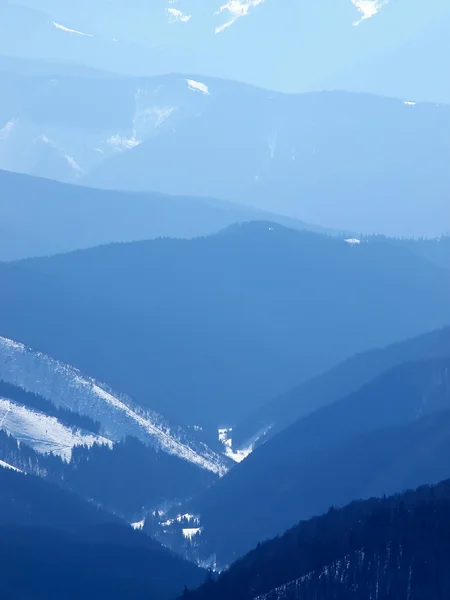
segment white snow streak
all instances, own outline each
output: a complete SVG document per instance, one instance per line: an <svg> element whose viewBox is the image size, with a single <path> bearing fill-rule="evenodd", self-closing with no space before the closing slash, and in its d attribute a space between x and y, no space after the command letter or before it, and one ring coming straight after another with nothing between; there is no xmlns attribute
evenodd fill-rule
<svg viewBox="0 0 450 600"><path fill-rule="evenodd" d="M224 12L230 16L229 20L215 29L216 34L220 33L235 23L238 19L248 15L250 10L251 9L263 3L265 0L228 0L227 3L220 7L219 11L215 14L219 15Z"/></svg>
<svg viewBox="0 0 450 600"><path fill-rule="evenodd" d="M65 159L68 165L79 175L83 173L82 169L76 161L74 157L69 155L64 152L64 150L58 147L57 144L46 135L42 134L35 139L34 142L40 141L54 149L61 157Z"/></svg>
<svg viewBox="0 0 450 600"><path fill-rule="evenodd" d="M78 164L73 157L66 154L64 157L69 165L76 171L80 173L82 173L82 169L81 168Z"/></svg>
<svg viewBox="0 0 450 600"><path fill-rule="evenodd" d="M364 20L369 19L376 15L390 0L352 0L353 4L361 14L361 18L353 23L354 27L360 25Z"/></svg>
<svg viewBox="0 0 450 600"><path fill-rule="evenodd" d="M158 439L160 447L170 453L175 454L206 469L217 472L221 475L224 474L218 465L209 463L205 458L197 454L193 449L179 441L174 439L170 434L154 425L149 419L142 416L111 394L94 383L93 390L96 395L122 412L138 424L141 429L147 432L150 436Z"/></svg>
<svg viewBox="0 0 450 600"><path fill-rule="evenodd" d="M187 79L186 81L190 90L192 91L204 93L202 94L206 95L210 95L209 89L207 85L203 83L195 81L196 80Z"/></svg>
<svg viewBox="0 0 450 600"><path fill-rule="evenodd" d="M52 20L52 25L58 29L65 32L82 36L87 37L93 37L93 35L92 34L88 34L80 31L69 28L62 25L53 21Z"/></svg>
<svg viewBox="0 0 450 600"><path fill-rule="evenodd" d="M13 130L15 126L18 121L18 119L10 119L0 131L0 139L7 139Z"/></svg>
<svg viewBox="0 0 450 600"><path fill-rule="evenodd" d="M0 467L3 468L9 469L17 472L21 472L22 473L23 471L1 460L0 461Z"/></svg>

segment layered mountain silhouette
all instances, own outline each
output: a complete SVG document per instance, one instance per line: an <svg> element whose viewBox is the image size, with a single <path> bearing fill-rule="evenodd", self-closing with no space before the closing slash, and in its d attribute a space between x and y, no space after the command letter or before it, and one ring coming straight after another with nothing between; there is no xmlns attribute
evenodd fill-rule
<svg viewBox="0 0 450 600"><path fill-rule="evenodd" d="M449 600L450 473L450 117L450 5L448 0L208 0L77 0L0 0L0 597L19 600Z"/></svg>
<svg viewBox="0 0 450 600"><path fill-rule="evenodd" d="M396 236L436 236L447 232L449 219L448 205L445 191L448 187L446 160L450 149L441 132L449 129L450 113L446 106L420 105L373 96L335 92L288 96L252 91L223 96L223 106L218 88L212 81L209 87L210 101L195 118L176 123L139 145L104 162L87 178L87 182L104 187L141 190L152 189L173 193L188 192L195 195L211 195L234 200L330 227L368 233L376 232Z"/></svg>
<svg viewBox="0 0 450 600"><path fill-rule="evenodd" d="M449 130L450 112L446 105L413 103L409 96L397 99L343 92L323 92L289 95L201 75L171 75L147 78L63 74L55 65L55 74L29 75L6 70L0 73L5 90L0 101L0 168L96 187L188 195L233 201L338 230L404 236L438 236L448 232L449 214L445 191L449 186L447 165L450 149L447 137L440 132Z"/></svg>
<svg viewBox="0 0 450 600"><path fill-rule="evenodd" d="M450 394L449 373L449 359L417 363L406 363L386 372L357 391L301 419L259 448L193 504L191 510L202 517L202 539L207 556L213 547L221 564L229 564L258 542L281 533L296 521L321 513L331 505L340 506L354 499L396 492L421 483L435 483L448 475Z"/></svg>
<svg viewBox="0 0 450 600"><path fill-rule="evenodd" d="M132 397L133 401L187 425L228 426L300 381L322 371L355 352L394 341L444 325L450 317L447 301L450 285L449 273L396 244L365 243L356 246L339 239L288 229L272 223L256 222L230 228L221 234L187 241L163 239L132 244L118 244L68 254L1 265L0 270L1 299L0 332L7 337L76 367L85 373Z"/></svg>
<svg viewBox="0 0 450 600"><path fill-rule="evenodd" d="M297 420L320 408L332 404L341 398L356 391L386 371L407 362L419 362L431 359L450 358L450 331L448 327L414 338L408 339L392 345L367 351L349 358L325 373L303 383L252 413L233 430L234 440L237 446L256 436L261 430L267 433L260 439L260 443L280 432ZM440 242L430 245L425 241L425 250L427 254L430 247L440 249ZM438 255L438 262L444 262L445 252ZM413 243L413 247L423 247L420 243ZM434 250L430 253L436 257Z"/></svg>
<svg viewBox="0 0 450 600"><path fill-rule="evenodd" d="M0 170L0 260L13 260L37 256L45 256L115 242L127 242L162 237L189 238L214 233L236 222L242 222L265 218L296 228L316 230L321 229L295 220L227 202L208 198L172 197L156 193L143 194L100 190L59 183L49 180Z"/></svg>
<svg viewBox="0 0 450 600"><path fill-rule="evenodd" d="M77 4L30 0L19 3L4 0L1 6L2 40L0 51L9 54L71 61L132 75L152 75L171 72L200 72L205 75L229 78L289 92L302 92L314 89L345 89L347 83L359 91L374 91L386 95L416 93L419 100L448 101L448 87L438 68L444 67L449 50L442 24L449 15L448 4L443 0L426 6L418 0L382 1L339 0L332 5L291 0L239 0L224 3L215 0L207 5L197 0L182 0L175 5L163 0L150 3L135 0L131 3L100 1L94 6L86 0Z"/></svg>
<svg viewBox="0 0 450 600"><path fill-rule="evenodd" d="M450 507L449 503L450 485L448 480L433 487L424 487L387 498L354 502L341 509L332 508L324 515L300 523L279 537L259 545L218 577L216 581L210 580L197 590L183 594L184 598L215 600L233 598L240 600L286 600L340 598L355 600L375 596L384 600L394 596L400 598L421 598L430 593L435 597L443 600L449 593L447 576L449 521Z"/></svg>

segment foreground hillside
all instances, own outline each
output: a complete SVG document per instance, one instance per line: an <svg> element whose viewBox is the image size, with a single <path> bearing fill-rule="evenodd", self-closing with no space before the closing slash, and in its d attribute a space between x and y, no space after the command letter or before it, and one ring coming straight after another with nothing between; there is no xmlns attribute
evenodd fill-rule
<svg viewBox="0 0 450 600"><path fill-rule="evenodd" d="M176 426L154 412L137 409L125 396L119 397L92 380L85 379L75 369L0 337L0 460L24 472L37 475L75 492L132 522L139 522L147 514L186 500L203 490L231 467L232 461L214 451L204 443L201 431L188 431Z"/></svg>
<svg viewBox="0 0 450 600"><path fill-rule="evenodd" d="M434 487L425 487L388 498L356 502L338 510L331 508L327 514L301 523L280 537L260 545L212 582L208 582L198 589L182 596L194 600L256 600L323 600L331 598L342 600L377 598L381 600L396 598L400 600L430 598L444 600L450 593L447 564L450 558L448 540L450 533L450 484L448 480Z"/></svg>
<svg viewBox="0 0 450 600"><path fill-rule="evenodd" d="M2 593L7 598L26 598L30 600L55 600L62 597L75 600L81 597L89 599L98 598L98 593L107 594L109 598L143 599L150 597L163 600L174 598L186 584L194 587L202 581L203 575L199 569L175 556L141 533L135 532L115 518L100 511L88 503L69 493L29 475L24 475L4 466L0 466L0 550L2 577Z"/></svg>

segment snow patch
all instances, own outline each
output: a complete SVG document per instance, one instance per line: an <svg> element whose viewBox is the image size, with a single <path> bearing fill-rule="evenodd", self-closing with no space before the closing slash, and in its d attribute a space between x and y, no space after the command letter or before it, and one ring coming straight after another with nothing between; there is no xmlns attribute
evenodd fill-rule
<svg viewBox="0 0 450 600"><path fill-rule="evenodd" d="M240 463L251 454L254 448L255 443L260 436L256 437L251 443L235 451L232 446L232 428L219 428L218 431L218 439L223 445L225 449L225 456L226 456L235 462Z"/></svg>
<svg viewBox="0 0 450 600"><path fill-rule="evenodd" d="M349 238L344 240L347 244L354 245L359 245L361 242L362 241L356 238Z"/></svg>
<svg viewBox="0 0 450 600"><path fill-rule="evenodd" d="M18 121L18 119L10 119L4 126L0 131L0 139L6 139L9 137Z"/></svg>
<svg viewBox="0 0 450 600"><path fill-rule="evenodd" d="M175 522L179 523L186 522L190 524L200 525L200 517L189 513L185 514L180 514L173 518L160 523L160 525L164 527L168 527L172 526ZM160 516L165 513L162 513Z"/></svg>
<svg viewBox="0 0 450 600"><path fill-rule="evenodd" d="M415 106L417 103L413 101L404 101L403 104L409 106Z"/></svg>
<svg viewBox="0 0 450 600"><path fill-rule="evenodd" d="M121 136L119 134L111 136L112 137L108 138L106 143L112 147L117 150L122 150L131 149L141 144L141 141L136 139L136 135L134 132L131 137Z"/></svg>
<svg viewBox="0 0 450 600"><path fill-rule="evenodd" d="M55 143L56 142L54 142L44 134L42 134L35 139L34 142L39 141L43 142L45 144L49 145L53 148L55 148L57 147Z"/></svg>
<svg viewBox="0 0 450 600"><path fill-rule="evenodd" d="M170 8L166 10L169 17L169 23L173 23L178 22L186 23L190 21L192 17L192 15L185 15L181 10L173 8Z"/></svg>
<svg viewBox="0 0 450 600"><path fill-rule="evenodd" d="M204 93L202 94L206 95L210 95L209 88L206 84L189 79L186 80L186 81L190 90L192 91Z"/></svg>
<svg viewBox="0 0 450 600"><path fill-rule="evenodd" d="M144 520L137 522L131 523L131 527L135 530L142 530L145 524L145 518Z"/></svg>
<svg viewBox="0 0 450 600"><path fill-rule="evenodd" d="M28 445L38 452L44 454L56 454L68 462L71 460L73 446L86 446L90 447L96 443L102 445L107 445L112 448L112 442L106 438L75 428L67 427L54 418L4 398L0 398L0 428L19 441Z"/></svg>
<svg viewBox="0 0 450 600"><path fill-rule="evenodd" d="M189 540L192 541L192 540L195 536L201 532L201 528L185 528L181 530L184 538Z"/></svg>
<svg viewBox="0 0 450 600"><path fill-rule="evenodd" d="M68 165L79 175L83 173L82 169L76 161L74 157L67 154L60 148L58 146L55 142L46 135L42 134L35 139L33 143L39 142L39 141L49 146L55 150L61 157L65 159Z"/></svg>
<svg viewBox="0 0 450 600"><path fill-rule="evenodd" d="M352 0L353 5L357 8L358 12L363 16L357 21L353 22L353 26L359 26L362 22L375 16L384 6L388 4L389 0Z"/></svg>
<svg viewBox="0 0 450 600"><path fill-rule="evenodd" d="M81 168L72 156L66 155L64 155L64 157L69 165L76 171L79 173L81 173L83 172Z"/></svg>
<svg viewBox="0 0 450 600"><path fill-rule="evenodd" d="M196 524L200 523L199 522L199 517L189 513L185 513L187 514L178 515L176 518L177 522L187 521L188 523L193 522Z"/></svg>

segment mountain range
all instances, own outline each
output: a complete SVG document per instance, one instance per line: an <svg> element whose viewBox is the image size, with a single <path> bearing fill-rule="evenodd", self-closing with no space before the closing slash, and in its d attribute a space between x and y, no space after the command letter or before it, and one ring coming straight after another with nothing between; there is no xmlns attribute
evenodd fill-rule
<svg viewBox="0 0 450 600"><path fill-rule="evenodd" d="M418 489L387 498L354 502L340 509L333 507L324 515L300 523L281 536L261 544L220 575L215 581L211 579L197 590L187 591L182 597L194 600L225 600L231 598L238 600L323 600L330 598L350 600L362 600L366 598L396 598L417 600L431 594L433 598L444 600L449 594L447 577L449 521L449 502L450 484L448 479L437 486L423 486Z"/></svg>
<svg viewBox="0 0 450 600"><path fill-rule="evenodd" d="M4 336L75 367L85 374L132 398L134 404L165 415L168 419L186 426L204 426L217 439L217 428L231 426L254 410L307 378L320 373L353 353L392 342L444 325L450 318L448 303L450 272L394 243L348 243L344 239L288 229L273 223L255 222L236 226L213 236L188 240L163 239L129 244L115 244L48 258L0 264L0 282L3 292L0 302L0 329Z"/></svg>
<svg viewBox="0 0 450 600"><path fill-rule="evenodd" d="M415 338L411 338L389 346L374 349L352 356L328 371L308 380L250 414L234 428L233 435L237 446L254 436L259 431L265 431L266 435L260 441L266 440L282 431L299 419L324 406L331 405L341 398L354 392L389 370L399 366L404 363L414 363L432 359L450 358L449 331L447 327Z"/></svg>
<svg viewBox="0 0 450 600"><path fill-rule="evenodd" d="M223 201L206 198L177 197L154 193L133 193L100 190L60 183L50 180L0 170L0 260L7 261L39 256L46 256L116 242L130 242L161 237L190 238L217 232L237 222L266 219L295 228L321 231L321 228L292 219Z"/></svg>
<svg viewBox="0 0 450 600"><path fill-rule="evenodd" d="M332 229L399 236L438 236L448 232L449 214L445 190L449 187L448 171L450 112L445 104L416 103L407 97L396 99L344 92L320 92L294 95L282 94L234 82L196 75L167 75L151 78L121 77L73 73L68 66L66 75L57 68L52 76L45 62L35 76L6 67L0 74L5 91L0 100L0 168L96 187L185 195L231 201Z"/></svg>
<svg viewBox="0 0 450 600"><path fill-rule="evenodd" d="M77 0L0 0L0 597L13 600L443 600L449 599L450 473L450 143L450 5L447 0L208 0Z"/></svg>
<svg viewBox="0 0 450 600"><path fill-rule="evenodd" d="M242 81L281 91L302 92L320 89L349 89L440 102L450 101L449 89L445 78L439 77L449 55L447 37L450 10L444 0L437 1L424 7L420 0L339 0L331 6L295 0L236 0L222 3L217 0L206 6L198 0L180 0L175 3L159 0L150 4L137 0L130 3L103 0L94 6L85 0L76 5L58 3L54 0L23 0L19 3L11 0L3 0L1 7L1 53L17 56L64 60L132 75L153 75L174 72L199 72L206 76L215 76Z"/></svg>
<svg viewBox="0 0 450 600"><path fill-rule="evenodd" d="M214 551L219 565L227 565L257 544L284 531L295 522L324 512L331 506L341 506L353 499L393 493L424 483L436 483L448 476L450 409L449 358L417 363L407 363L388 371L353 393L300 419L256 450L224 478L185 507L198 516L202 531L199 541L200 555L208 556Z"/></svg>

